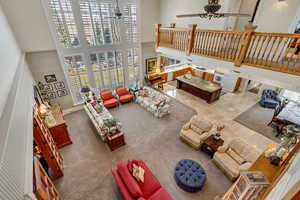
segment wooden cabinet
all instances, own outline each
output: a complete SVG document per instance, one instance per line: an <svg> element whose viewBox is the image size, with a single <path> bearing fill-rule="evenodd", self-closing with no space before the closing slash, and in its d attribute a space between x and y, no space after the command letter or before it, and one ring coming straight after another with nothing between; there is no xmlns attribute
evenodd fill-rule
<svg viewBox="0 0 300 200"><path fill-rule="evenodd" d="M62 200L61 196L60 195L56 189L50 178L49 178L47 174L44 170L37 158L35 158L34 160L33 171L34 169L33 178L33 184L34 193L37 199L40 200Z"/></svg>
<svg viewBox="0 0 300 200"><path fill-rule="evenodd" d="M34 109L33 130L34 140L35 142L38 146L42 153L42 154L51 170L53 177L57 179L63 176L63 160L62 156L58 150L58 149L48 128L45 124L44 121L38 114L37 108Z"/></svg>
<svg viewBox="0 0 300 200"><path fill-rule="evenodd" d="M182 69L174 72L173 75L173 80L176 80L177 77L182 76L188 73L188 72L192 72L192 69L190 68L184 68L186 69Z"/></svg>
<svg viewBox="0 0 300 200"><path fill-rule="evenodd" d="M54 140L55 141L58 148L61 148L67 145L72 144L72 142L68 132L66 121L64 120L62 111L59 105L60 104L54 104L51 108L52 113L54 118L56 122L56 124L52 126L48 126L49 129Z"/></svg>
<svg viewBox="0 0 300 200"><path fill-rule="evenodd" d="M260 172L242 172L239 178L223 197L224 200L259 200L269 185L269 183L265 176Z"/></svg>

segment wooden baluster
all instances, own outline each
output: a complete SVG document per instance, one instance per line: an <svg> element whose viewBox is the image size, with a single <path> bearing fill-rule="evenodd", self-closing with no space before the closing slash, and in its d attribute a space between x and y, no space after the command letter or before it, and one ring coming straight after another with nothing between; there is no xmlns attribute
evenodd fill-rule
<svg viewBox="0 0 300 200"><path fill-rule="evenodd" d="M158 48L160 43L160 29L162 25L161 24L157 24L156 27L156 48Z"/></svg>
<svg viewBox="0 0 300 200"><path fill-rule="evenodd" d="M257 57L255 63L253 64L259 64L261 52L264 46L264 44L266 40L266 36L261 36L262 40L261 38L261 43L257 53Z"/></svg>
<svg viewBox="0 0 300 200"><path fill-rule="evenodd" d="M204 55L206 55L207 57L208 53L208 46L209 36L209 32L206 32L206 37L204 45L205 45L204 48Z"/></svg>
<svg viewBox="0 0 300 200"><path fill-rule="evenodd" d="M257 53L258 51L257 50L259 47L261 40L262 36L257 36L257 42L255 46L254 47L253 51L253 55L251 59L251 63L255 63L255 59L257 59Z"/></svg>
<svg viewBox="0 0 300 200"><path fill-rule="evenodd" d="M219 48L220 40L220 35L222 34L218 33L217 32L216 40L215 49L214 47L215 55L217 58L219 55L218 46Z"/></svg>
<svg viewBox="0 0 300 200"><path fill-rule="evenodd" d="M283 45L277 58L276 63L278 68L279 68L283 67L280 65L283 65L283 60L284 58L283 53L285 49L287 42L287 38L283 38L282 43L283 41ZM281 62L280 60L281 58Z"/></svg>
<svg viewBox="0 0 300 200"><path fill-rule="evenodd" d="M214 56L215 56L216 52L215 51L216 41L217 37L217 33L215 31L213 34L213 39L211 51L211 55Z"/></svg>
<svg viewBox="0 0 300 200"><path fill-rule="evenodd" d="M274 60L277 54L279 54L278 50L279 52L280 50L279 49L280 45L282 42L283 38L281 37L276 37L278 38L277 45L272 58L271 60L272 64L272 66L276 66L277 64L278 63Z"/></svg>
<svg viewBox="0 0 300 200"><path fill-rule="evenodd" d="M245 31L242 37L242 41L241 41L237 55L235 59L235 66L241 66L245 58L247 50L248 50L252 35L254 31L257 27L258 26L246 25L245 27Z"/></svg>
<svg viewBox="0 0 300 200"><path fill-rule="evenodd" d="M206 33L205 32L201 32L202 36L201 39L200 54L200 55L204 55L204 48L206 36Z"/></svg>
<svg viewBox="0 0 300 200"><path fill-rule="evenodd" d="M269 60L271 53L272 53L275 41L275 37L271 36L270 39L269 43L270 42L271 43L269 51L266 57L266 59L264 63L261 64L264 65L271 66L269 64Z"/></svg>
<svg viewBox="0 0 300 200"><path fill-rule="evenodd" d="M271 49L268 49L268 48L270 44L270 42L272 38L271 36L267 36L265 42L266 44L262 54L260 65L265 66L264 63L266 63L265 60L266 62L265 56L267 52L271 51Z"/></svg>
<svg viewBox="0 0 300 200"><path fill-rule="evenodd" d="M173 49L174 44L173 46L174 38L174 30L173 30L171 31L170 32L170 40L171 46ZM177 24L174 23L170 24L171 29L172 28L175 28L177 26L175 25Z"/></svg>
<svg viewBox="0 0 300 200"><path fill-rule="evenodd" d="M290 48L291 42L293 38L289 38L287 44L288 45L286 49L286 56L283 56L287 58L287 63L284 65L283 65L286 70L290 71L289 67L290 63L293 58L294 54L293 52L290 53L290 52L291 46ZM296 49L296 44L295 47ZM290 54L291 54L291 56L289 55Z"/></svg>

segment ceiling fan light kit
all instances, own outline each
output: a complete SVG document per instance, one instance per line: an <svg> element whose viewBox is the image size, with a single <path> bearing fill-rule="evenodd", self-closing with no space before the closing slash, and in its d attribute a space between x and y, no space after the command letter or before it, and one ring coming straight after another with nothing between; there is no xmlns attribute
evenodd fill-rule
<svg viewBox="0 0 300 200"><path fill-rule="evenodd" d="M240 17L250 17L252 16L248 14L234 13L216 13L221 9L221 5L219 4L219 0L208 0L208 4L204 6L204 9L206 13L190 14L177 15L176 17L179 18L194 17L207 18L210 20L213 18L220 18L233 16Z"/></svg>

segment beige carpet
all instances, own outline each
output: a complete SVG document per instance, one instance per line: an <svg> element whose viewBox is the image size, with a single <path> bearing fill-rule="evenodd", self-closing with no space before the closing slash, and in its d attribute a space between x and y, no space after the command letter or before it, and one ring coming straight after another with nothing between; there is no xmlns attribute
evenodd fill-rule
<svg viewBox="0 0 300 200"><path fill-rule="evenodd" d="M123 105L119 108L111 110L112 114L120 120L123 124L123 130L126 136L126 141L127 145L113 152L110 151L97 135L87 115L83 110L66 116L66 119L73 144L62 149L61 151L64 157L65 169L65 176L55 182L58 189L62 195L64 200L111 200L122 199L121 195L111 175L110 169L116 165L118 161L132 159L143 159L157 177L161 183L175 200L183 200L187 199L194 200L211 200L216 196L224 193L228 190L232 183L225 176L212 162L209 156L200 151L196 151L180 141L178 137L181 128L196 112L190 108L174 100L171 114L162 119L158 119L138 105L134 103ZM174 168L177 162L184 158L193 159L201 164L207 172L207 181L201 191L197 193L188 193L178 188L174 181L173 174Z"/></svg>
<svg viewBox="0 0 300 200"><path fill-rule="evenodd" d="M278 143L279 141L280 143L280 139L275 137L276 133L276 131L270 126L268 126L268 124L271 120L273 116L274 112L274 110L272 109L264 108L259 105L259 102L252 107L246 111L244 112L236 118L234 120L251 129Z"/></svg>

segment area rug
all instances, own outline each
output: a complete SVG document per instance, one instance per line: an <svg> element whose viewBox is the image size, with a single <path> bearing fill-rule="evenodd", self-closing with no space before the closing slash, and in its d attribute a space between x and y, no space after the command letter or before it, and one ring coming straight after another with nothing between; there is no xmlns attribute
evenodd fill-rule
<svg viewBox="0 0 300 200"><path fill-rule="evenodd" d="M122 131L124 132L126 145L112 152L108 148L97 135L97 133L86 113L82 110L65 116L68 126L69 131L73 144L60 149L64 158L64 177L54 182L65 200L121 200L122 198L119 190L111 174L111 168L115 167L120 160L126 161L129 159L140 159L144 160L165 189L169 192L174 199L181 199L198 200L200 195L202 200L212 200L217 195L224 194L230 187L232 183L215 165L208 155L200 151L196 151L184 143L179 138L179 134L182 127L196 112L192 109L173 99L172 103L171 114L160 119L155 117L149 112L134 102L109 110L113 116L120 120L123 125ZM194 160L202 165L206 171L207 175L207 180L201 191L197 193L187 193L180 189L176 184L173 176L176 163L182 159L190 159Z"/></svg>
<svg viewBox="0 0 300 200"><path fill-rule="evenodd" d="M268 124L271 120L273 116L274 112L274 110L272 109L264 108L259 105L259 102L252 107L238 116L234 120L247 127L252 130L253 130L278 143L280 139L276 137L275 138L276 132L271 126L268 126Z"/></svg>

